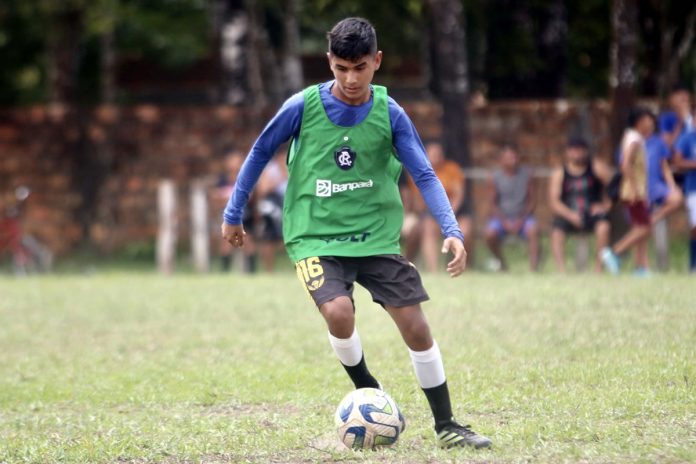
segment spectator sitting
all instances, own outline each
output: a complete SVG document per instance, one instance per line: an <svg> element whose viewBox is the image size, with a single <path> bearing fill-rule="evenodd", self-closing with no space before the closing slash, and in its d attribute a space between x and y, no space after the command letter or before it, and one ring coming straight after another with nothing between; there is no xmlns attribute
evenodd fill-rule
<svg viewBox="0 0 696 464"><path fill-rule="evenodd" d="M220 202L227 202L230 197L231 193L244 160L244 156L243 152L236 150L232 150L224 157L224 173L220 176L213 194L214 200ZM244 228L247 233L244 246L242 250L244 256L243 271L253 273L256 269L256 247L253 238L255 230L255 219L252 207L248 206L244 208L243 219ZM233 253L233 248L231 244L225 240L220 240L220 246L219 250L223 273L230 270ZM254 204L254 198L252 198L249 204Z"/></svg>
<svg viewBox="0 0 696 464"><path fill-rule="evenodd" d="M568 143L565 152L563 166L553 172L549 181L549 204L554 215L551 236L551 248L557 268L560 272L565 272L565 236L570 233L594 233L596 242L596 251L595 271L600 272L602 268L600 251L609 244L610 225L608 215L611 203L604 191L612 176L611 169L604 163L590 156L587 143L581 138L571 138Z"/></svg>
<svg viewBox="0 0 696 464"><path fill-rule="evenodd" d="M520 165L520 158L515 148L510 145L506 145L501 149L499 162L501 166L495 170L488 183L490 210L491 214L486 231L486 242L491 251L498 260L501 269L507 271L508 267L501 250L501 241L507 234L516 235L528 241L529 249L529 263L530 269L535 272L538 268L539 254L539 233L537 224L533 214L535 206L535 200L532 189L531 172L529 168Z"/></svg>
<svg viewBox="0 0 696 464"><path fill-rule="evenodd" d="M259 218L259 230L257 236L257 244L262 266L266 272L272 272L274 269L276 253L283 248L282 217L283 204L288 181L286 164L284 159L286 155L282 152L272 159L259 178L257 189L258 202L257 211Z"/></svg>
<svg viewBox="0 0 696 464"><path fill-rule="evenodd" d="M423 255L426 269L430 272L436 272L438 268L438 262L440 251L439 243L441 232L438 224L428 211L415 183L409 176L408 206L410 210L418 214L420 220L410 232L406 241L406 255L409 261L413 261L420 245L420 249ZM426 152L429 160L437 176L442 183L465 239L465 248L469 253L472 245L471 220L464 208L465 190L465 178L462 169L456 162L445 158L442 145L438 142L428 142L426 146Z"/></svg>

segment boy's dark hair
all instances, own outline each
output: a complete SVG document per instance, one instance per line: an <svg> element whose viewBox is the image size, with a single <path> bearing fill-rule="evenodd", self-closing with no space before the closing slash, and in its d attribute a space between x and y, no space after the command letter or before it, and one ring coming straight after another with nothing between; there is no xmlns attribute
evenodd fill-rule
<svg viewBox="0 0 696 464"><path fill-rule="evenodd" d="M589 150L589 146L587 142L583 137L579 136L570 136L567 142L567 147L570 148L578 148L586 150Z"/></svg>
<svg viewBox="0 0 696 464"><path fill-rule="evenodd" d="M375 29L370 22L365 19L357 17L352 17L341 20L327 34L330 53L339 58L354 62L367 55L374 56L377 52L377 41Z"/></svg>
<svg viewBox="0 0 696 464"><path fill-rule="evenodd" d="M651 117L654 121L655 117L651 110L645 107L639 106L632 109L629 115L628 120L628 127L634 128L641 119L646 116Z"/></svg>
<svg viewBox="0 0 696 464"><path fill-rule="evenodd" d="M519 158L520 154L516 144L511 141L504 141L500 147L498 151L498 155L501 156L506 151L511 151L517 154Z"/></svg>
<svg viewBox="0 0 696 464"><path fill-rule="evenodd" d="M691 93L691 88L683 82L677 82L671 89L670 94L672 94L680 92L684 92Z"/></svg>

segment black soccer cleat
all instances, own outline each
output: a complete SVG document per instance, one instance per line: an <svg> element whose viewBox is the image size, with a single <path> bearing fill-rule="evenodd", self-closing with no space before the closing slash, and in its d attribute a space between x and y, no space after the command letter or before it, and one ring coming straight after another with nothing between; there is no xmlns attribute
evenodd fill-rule
<svg viewBox="0 0 696 464"><path fill-rule="evenodd" d="M439 447L444 448L461 447L472 446L477 449L484 448L490 448L492 444L491 440L485 436L479 435L472 430L470 425L461 425L456 422L452 421L444 426L436 433Z"/></svg>

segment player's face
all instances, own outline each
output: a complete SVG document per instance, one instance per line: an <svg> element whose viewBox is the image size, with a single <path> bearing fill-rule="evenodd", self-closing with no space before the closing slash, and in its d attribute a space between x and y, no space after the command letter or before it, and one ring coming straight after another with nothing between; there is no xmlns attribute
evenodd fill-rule
<svg viewBox="0 0 696 464"><path fill-rule="evenodd" d="M683 90L679 90L672 93L670 97L670 105L674 111L680 114L690 111L690 95L688 91Z"/></svg>
<svg viewBox="0 0 696 464"><path fill-rule="evenodd" d="M368 55L362 57L355 61L346 60L338 57L330 53L327 54L329 61L330 67L335 78L335 84L332 89L332 93L341 100L349 104L356 105L368 102L371 94L369 86L373 78L375 72L380 66L383 52L379 51L374 56Z"/></svg>
<svg viewBox="0 0 696 464"><path fill-rule="evenodd" d="M652 117L648 115L644 115L639 121L636 128L641 135L646 138L653 134L655 125Z"/></svg>
<svg viewBox="0 0 696 464"><path fill-rule="evenodd" d="M519 158L517 153L512 149L506 148L501 155L500 161L501 165L504 169L508 169L512 170L516 168L519 162Z"/></svg>

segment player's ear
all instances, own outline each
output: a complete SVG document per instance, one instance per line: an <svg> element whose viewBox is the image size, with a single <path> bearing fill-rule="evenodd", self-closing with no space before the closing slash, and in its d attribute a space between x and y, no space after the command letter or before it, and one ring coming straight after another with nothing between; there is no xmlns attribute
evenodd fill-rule
<svg viewBox="0 0 696 464"><path fill-rule="evenodd" d="M381 50L378 50L375 55L375 70L378 70L381 64L383 54Z"/></svg>
<svg viewBox="0 0 696 464"><path fill-rule="evenodd" d="M332 56L330 52L327 52L326 54L328 62L330 68L332 68Z"/></svg>

